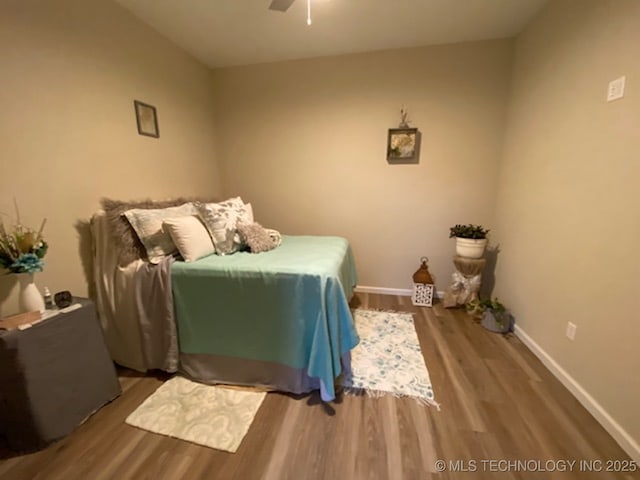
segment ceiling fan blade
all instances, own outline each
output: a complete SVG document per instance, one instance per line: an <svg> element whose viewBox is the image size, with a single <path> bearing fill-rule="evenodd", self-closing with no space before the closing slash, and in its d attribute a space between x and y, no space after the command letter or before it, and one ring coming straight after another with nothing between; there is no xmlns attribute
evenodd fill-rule
<svg viewBox="0 0 640 480"><path fill-rule="evenodd" d="M272 0L271 5L270 3L269 9L278 11L282 12L286 12L295 0Z"/></svg>

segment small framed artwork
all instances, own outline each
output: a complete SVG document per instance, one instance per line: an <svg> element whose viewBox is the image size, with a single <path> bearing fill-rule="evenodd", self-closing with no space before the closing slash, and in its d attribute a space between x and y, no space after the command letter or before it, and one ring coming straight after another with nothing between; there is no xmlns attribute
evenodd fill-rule
<svg viewBox="0 0 640 480"><path fill-rule="evenodd" d="M134 99L134 104L136 115L138 134L159 138L159 132L156 108L152 106Z"/></svg>
<svg viewBox="0 0 640 480"><path fill-rule="evenodd" d="M390 163L418 163L419 159L420 135L417 128L397 128L388 130L387 155L387 161Z"/></svg>

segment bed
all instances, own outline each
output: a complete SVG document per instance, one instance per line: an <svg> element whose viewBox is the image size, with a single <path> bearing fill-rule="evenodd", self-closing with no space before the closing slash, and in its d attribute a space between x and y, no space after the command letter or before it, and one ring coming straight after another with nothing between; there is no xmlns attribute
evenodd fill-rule
<svg viewBox="0 0 640 480"><path fill-rule="evenodd" d="M335 380L350 367L350 351L358 342L348 302L357 280L354 258L348 241L342 237L304 236L282 236L281 244L275 249L258 254L242 251L229 255L212 254L190 262L181 261L174 255L164 256L154 263L139 258L122 265L109 219L102 211L92 217L96 303L108 346L115 363L140 371L155 369L181 373L195 380L210 384L246 385L300 394L319 389L324 402L335 399Z"/></svg>

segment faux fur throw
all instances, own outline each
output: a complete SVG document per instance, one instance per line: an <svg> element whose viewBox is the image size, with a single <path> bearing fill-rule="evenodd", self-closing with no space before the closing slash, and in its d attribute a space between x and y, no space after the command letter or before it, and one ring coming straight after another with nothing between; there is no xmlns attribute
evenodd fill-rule
<svg viewBox="0 0 640 480"><path fill-rule="evenodd" d="M246 224L238 223L237 228L242 240L249 248L252 253L258 253L268 251L276 248L277 244L267 230L258 223L244 223Z"/></svg>
<svg viewBox="0 0 640 480"><path fill-rule="evenodd" d="M161 201L153 201L148 199L137 201L122 201L105 198L101 198L101 206L106 215L112 242L119 253L119 265L124 266L140 258L146 258L146 251L133 228L125 216L123 215L125 211L136 208L139 209L156 209L177 206L194 201L199 201L207 203L217 201L214 199L190 198L183 198L179 198Z"/></svg>

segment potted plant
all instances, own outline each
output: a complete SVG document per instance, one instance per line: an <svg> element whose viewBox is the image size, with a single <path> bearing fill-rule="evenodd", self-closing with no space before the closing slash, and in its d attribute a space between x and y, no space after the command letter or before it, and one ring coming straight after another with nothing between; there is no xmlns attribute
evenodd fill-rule
<svg viewBox="0 0 640 480"><path fill-rule="evenodd" d="M490 230L485 228L480 225L469 224L465 225L458 224L450 228L450 238L456 238L456 253L460 256L470 258L482 258L487 244L487 235Z"/></svg>
<svg viewBox="0 0 640 480"><path fill-rule="evenodd" d="M466 309L468 313L477 318L481 318L481 325L488 330L497 333L506 333L512 330L514 322L513 316L497 298L481 300L477 299L466 304Z"/></svg>

